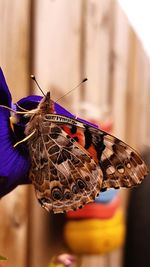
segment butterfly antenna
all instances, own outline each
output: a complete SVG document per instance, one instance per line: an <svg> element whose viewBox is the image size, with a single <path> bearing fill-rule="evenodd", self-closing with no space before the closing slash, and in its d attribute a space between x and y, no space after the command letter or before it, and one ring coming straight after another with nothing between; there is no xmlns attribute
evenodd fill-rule
<svg viewBox="0 0 150 267"><path fill-rule="evenodd" d="M33 81L34 81L41 92L44 96L46 96L39 84L36 79L34 75L29 76L31 77Z"/></svg>
<svg viewBox="0 0 150 267"><path fill-rule="evenodd" d="M81 82L70 90L62 96L55 101L56 102L57 102L61 99L65 97L65 96L69 94L83 83L87 81L89 79L85 78L81 81Z"/></svg>

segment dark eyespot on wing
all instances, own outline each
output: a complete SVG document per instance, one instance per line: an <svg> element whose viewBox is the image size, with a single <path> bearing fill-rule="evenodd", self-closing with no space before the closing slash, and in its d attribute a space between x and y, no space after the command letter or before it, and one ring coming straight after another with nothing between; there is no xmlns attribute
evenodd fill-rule
<svg viewBox="0 0 150 267"><path fill-rule="evenodd" d="M56 187L52 189L52 193L50 194L52 194L52 198L55 200L61 200L63 197L63 193L62 193L60 188Z"/></svg>
<svg viewBox="0 0 150 267"><path fill-rule="evenodd" d="M72 195L73 194L69 191L64 194L64 198L68 200L71 199Z"/></svg>
<svg viewBox="0 0 150 267"><path fill-rule="evenodd" d="M72 190L73 193L75 194L79 193L80 189L79 189L78 185L73 185Z"/></svg>

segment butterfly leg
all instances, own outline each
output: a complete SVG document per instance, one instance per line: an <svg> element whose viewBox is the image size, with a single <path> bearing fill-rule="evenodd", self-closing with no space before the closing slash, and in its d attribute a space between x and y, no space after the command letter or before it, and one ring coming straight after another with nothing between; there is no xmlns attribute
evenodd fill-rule
<svg viewBox="0 0 150 267"><path fill-rule="evenodd" d="M26 141L34 135L36 131L36 129L32 132L30 133L32 134L30 134L20 141L16 143L15 143L13 147L15 148L16 146Z"/></svg>
<svg viewBox="0 0 150 267"><path fill-rule="evenodd" d="M17 111L11 108L4 105L0 105L0 108L4 108L7 109L12 112L16 114L24 114L28 116L30 116L30 114L35 114L35 112L36 108L35 110L23 111Z"/></svg>
<svg viewBox="0 0 150 267"><path fill-rule="evenodd" d="M28 110L22 107L17 103L15 103L16 106L23 111L28 112L31 110Z"/></svg>

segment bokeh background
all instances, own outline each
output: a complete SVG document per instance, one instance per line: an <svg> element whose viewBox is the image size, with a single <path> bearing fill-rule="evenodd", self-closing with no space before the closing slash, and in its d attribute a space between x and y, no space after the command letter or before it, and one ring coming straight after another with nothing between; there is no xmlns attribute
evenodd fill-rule
<svg viewBox="0 0 150 267"><path fill-rule="evenodd" d="M149 119L150 111L149 105L150 91L150 65L149 58L142 43L117 0L78 0L74 1L64 0L0 0L0 62L13 97L14 102L23 97L33 93L41 94L30 79L30 74L34 73L44 91L50 90L53 100L57 99L80 82L85 77L89 78L87 82L62 99L59 103L77 116L103 124L111 125L113 134L140 151L149 163L150 127ZM4 262L5 267L46 267L53 254L62 245L62 227L64 218L60 217L54 218L41 209L35 198L32 186L20 186L0 201L0 254L5 255L11 260ZM144 255L135 263L131 256L142 253L142 247L139 252L139 245L148 247L142 239L143 228L147 237L148 233L144 225L144 219L148 229L149 221L146 216L149 200L146 196L143 203L142 196L150 194L150 189L145 192L144 185L139 193L135 190L121 190L122 204L127 224L125 246L112 252L102 255L81 255L83 266L120 267L138 266L138 262L143 261ZM138 209L139 213L133 216L133 211ZM139 197L142 204L136 207ZM141 233L141 239L136 239ZM136 8L136 2L132 9ZM132 259L127 263L126 259ZM150 251L147 249L147 256ZM137 225L137 220L141 227ZM130 242L132 238L132 248Z"/></svg>

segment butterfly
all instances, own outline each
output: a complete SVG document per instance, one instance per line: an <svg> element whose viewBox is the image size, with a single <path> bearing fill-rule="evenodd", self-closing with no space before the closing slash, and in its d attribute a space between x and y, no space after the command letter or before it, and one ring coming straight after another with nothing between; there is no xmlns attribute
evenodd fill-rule
<svg viewBox="0 0 150 267"><path fill-rule="evenodd" d="M28 139L28 146L31 159L31 166L29 176L35 188L36 197L43 208L54 213L59 213L71 210L75 210L82 207L87 203L92 202L99 193L110 188L131 187L141 183L148 171L147 167L140 155L134 149L115 137L99 129L78 120L66 116L55 114L54 103L50 97L50 91L43 98L39 104L37 109L31 117L26 126L25 133Z"/></svg>

